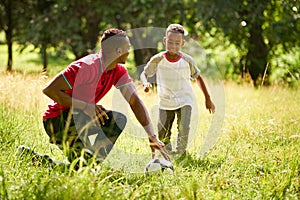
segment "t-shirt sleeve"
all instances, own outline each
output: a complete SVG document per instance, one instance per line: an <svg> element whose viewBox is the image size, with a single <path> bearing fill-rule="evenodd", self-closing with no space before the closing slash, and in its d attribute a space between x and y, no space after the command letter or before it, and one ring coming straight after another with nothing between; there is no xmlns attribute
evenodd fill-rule
<svg viewBox="0 0 300 200"><path fill-rule="evenodd" d="M98 75L94 68L89 67L86 63L80 62L73 62L75 63L71 63L64 71L63 69L62 75L66 82L69 86L70 89L73 89L75 84L77 85L81 85L83 83L87 83L92 82L96 80Z"/></svg>
<svg viewBox="0 0 300 200"><path fill-rule="evenodd" d="M75 80L76 77L79 69L76 65L70 64L66 69L61 72L63 73L61 73L63 77L68 85L70 89L73 89Z"/></svg>
<svg viewBox="0 0 300 200"><path fill-rule="evenodd" d="M163 58L162 56L163 54L159 53L161 54L157 54L152 57L148 62L144 68L144 72L146 76L147 77L151 77L155 75L157 71L157 68L159 63L162 59Z"/></svg>
<svg viewBox="0 0 300 200"><path fill-rule="evenodd" d="M191 77L193 79L197 78L200 74L201 73L199 68L198 68L196 63L192 57L186 54L183 54L184 59L188 62L190 67Z"/></svg>
<svg viewBox="0 0 300 200"><path fill-rule="evenodd" d="M131 83L132 81L132 80L128 73L127 69L123 66L119 64L116 68L116 74L114 82L114 86L118 89L126 85Z"/></svg>

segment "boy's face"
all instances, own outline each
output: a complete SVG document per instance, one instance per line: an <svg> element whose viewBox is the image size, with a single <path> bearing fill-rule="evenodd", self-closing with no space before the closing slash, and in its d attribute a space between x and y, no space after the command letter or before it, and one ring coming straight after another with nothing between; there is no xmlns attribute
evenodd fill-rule
<svg viewBox="0 0 300 200"><path fill-rule="evenodd" d="M181 48L184 44L183 35L180 33L178 33L168 32L166 36L165 38L164 36L164 42L166 46L166 50L171 54L178 54L181 49Z"/></svg>

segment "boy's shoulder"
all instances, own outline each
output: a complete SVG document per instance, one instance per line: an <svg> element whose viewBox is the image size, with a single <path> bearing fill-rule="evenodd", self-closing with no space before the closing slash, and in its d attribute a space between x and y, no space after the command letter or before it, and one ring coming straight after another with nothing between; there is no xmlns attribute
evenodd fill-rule
<svg viewBox="0 0 300 200"><path fill-rule="evenodd" d="M164 57L164 55L166 51L162 51L164 52L160 52L156 54L151 57L150 62L156 62L157 63L161 61Z"/></svg>
<svg viewBox="0 0 300 200"><path fill-rule="evenodd" d="M159 58L163 58L165 53L167 52L165 51L161 51L163 52L160 52L156 54L153 56L151 57L157 59Z"/></svg>
<svg viewBox="0 0 300 200"><path fill-rule="evenodd" d="M193 57L186 53L182 52L180 52L182 56L183 59L190 63L194 63L194 61Z"/></svg>

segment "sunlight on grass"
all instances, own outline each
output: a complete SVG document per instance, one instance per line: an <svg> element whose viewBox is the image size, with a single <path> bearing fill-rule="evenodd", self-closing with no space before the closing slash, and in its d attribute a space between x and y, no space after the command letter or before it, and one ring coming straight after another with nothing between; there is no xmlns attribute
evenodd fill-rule
<svg viewBox="0 0 300 200"><path fill-rule="evenodd" d="M42 73L43 66L42 63L42 59L39 50L34 48L32 45L27 46L21 53L20 50L21 46L14 44L13 47L13 65L12 70L24 74L38 74ZM48 49L48 73L51 77L66 67L76 58L71 54L67 52L67 56L61 55L54 55L53 49ZM7 46L3 44L4 45L0 45L0 72L6 71L7 65L8 55L7 50Z"/></svg>
<svg viewBox="0 0 300 200"><path fill-rule="evenodd" d="M195 134L189 148L192 156L184 157L172 157L175 170L174 175L165 175L161 174L145 176L144 174L130 172L140 172L150 159L150 150L145 132L138 123L130 109L117 90L112 90L100 103L108 109L113 109L125 113L128 117L128 124L117 142L115 147L105 162L93 169L89 168L80 172L73 172L68 168L51 168L44 166L35 166L30 163L30 156L20 159L16 152L18 145L23 144L33 148L40 153L46 153L63 162L65 158L55 146L48 144L48 138L43 129L41 117L49 99L42 94L41 89L51 77L43 79L38 75L25 75L18 73L0 73L0 134L1 150L0 163L2 167L0 174L0 196L6 193L10 199L180 199L298 199L300 184L299 176L300 112L300 91L277 86L255 89L249 85L237 85L233 83L225 83L226 105L225 120L220 137L216 144L206 156L199 158L195 154L203 144L203 139L207 133L212 116L205 110L203 97L198 87L194 86L198 102L199 118L193 118L191 127ZM149 94L144 93L139 82L135 82L138 92L148 108L156 130L157 112L157 95L154 90ZM176 124L174 124L174 134L176 130Z"/></svg>

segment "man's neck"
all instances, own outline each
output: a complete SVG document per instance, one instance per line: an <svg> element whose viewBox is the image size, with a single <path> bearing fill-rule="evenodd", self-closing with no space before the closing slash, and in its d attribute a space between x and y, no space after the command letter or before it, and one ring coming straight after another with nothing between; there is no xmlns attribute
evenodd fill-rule
<svg viewBox="0 0 300 200"><path fill-rule="evenodd" d="M107 71L111 70L115 68L118 62L117 62L116 58L110 57L112 56L106 55L106 54L102 52L103 60L104 60L104 64L106 68L106 72Z"/></svg>

